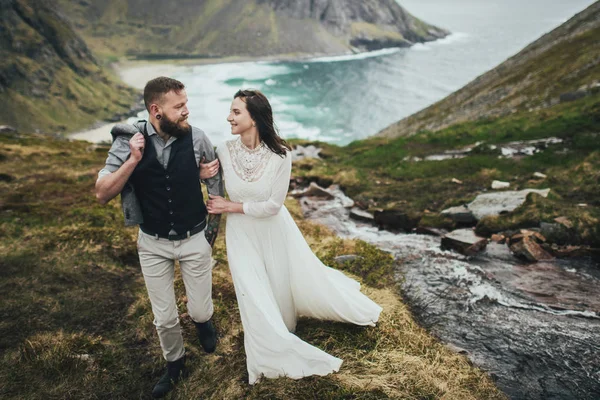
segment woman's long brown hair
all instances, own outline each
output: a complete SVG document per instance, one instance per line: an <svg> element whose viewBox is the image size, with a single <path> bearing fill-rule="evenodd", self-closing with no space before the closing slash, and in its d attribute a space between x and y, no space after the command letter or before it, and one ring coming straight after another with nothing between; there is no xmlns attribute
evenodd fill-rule
<svg viewBox="0 0 600 400"><path fill-rule="evenodd" d="M260 140L273 152L284 158L286 154L286 149L291 151L291 147L279 136L278 131L274 123L271 105L265 95L258 90L239 90L234 96L234 98L241 98L246 104L247 109L251 117L256 124L259 134Z"/></svg>

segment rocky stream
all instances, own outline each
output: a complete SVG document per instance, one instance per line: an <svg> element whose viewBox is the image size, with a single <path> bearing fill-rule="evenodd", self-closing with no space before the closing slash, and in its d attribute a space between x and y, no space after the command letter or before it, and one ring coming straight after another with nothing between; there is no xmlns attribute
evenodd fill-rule
<svg viewBox="0 0 600 400"><path fill-rule="evenodd" d="M350 217L353 201L335 186L326 189L328 196L319 196L315 191L299 198L306 218L328 226L341 237L361 239L393 254L398 263L397 276L400 290L421 323L443 342L457 352L467 355L472 362L488 372L510 399L600 399L600 264L590 258L554 259L532 263L516 258L507 245L491 242L481 251L469 256L442 249L440 236L411 233L397 233L381 230L373 224Z"/></svg>

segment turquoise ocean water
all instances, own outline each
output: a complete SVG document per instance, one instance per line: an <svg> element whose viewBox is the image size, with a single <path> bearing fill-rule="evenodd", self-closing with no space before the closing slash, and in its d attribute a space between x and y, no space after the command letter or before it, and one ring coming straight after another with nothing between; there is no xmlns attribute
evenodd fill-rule
<svg viewBox="0 0 600 400"><path fill-rule="evenodd" d="M273 106L276 122L282 135L287 138L295 137L325 141L342 145L374 134L389 125L441 99L519 51L528 44L559 25L594 2L587 0L402 0L401 4L412 14L430 23L449 29L453 33L445 39L404 49L391 49L365 54L323 58L294 62L252 62L195 66L178 69L176 77L186 83L189 102L191 123L205 130L216 145L230 138L229 126L226 120L232 96L240 88L258 88L267 94Z"/></svg>

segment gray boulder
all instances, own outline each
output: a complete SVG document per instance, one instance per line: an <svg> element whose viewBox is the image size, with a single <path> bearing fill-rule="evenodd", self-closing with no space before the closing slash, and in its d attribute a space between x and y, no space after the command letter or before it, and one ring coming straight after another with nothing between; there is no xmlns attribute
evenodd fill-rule
<svg viewBox="0 0 600 400"><path fill-rule="evenodd" d="M441 214L449 216L455 222L468 224L477 222L477 220L473 214L473 213L468 207L468 205L463 205L461 206L452 207L442 211Z"/></svg>
<svg viewBox="0 0 600 400"><path fill-rule="evenodd" d="M525 236L520 240L510 245L510 250L518 257L524 259L531 262L535 262L545 260L550 260L554 257L551 255L542 248L534 236Z"/></svg>
<svg viewBox="0 0 600 400"><path fill-rule="evenodd" d="M506 191L502 192L481 194L467 206L478 221L487 216L495 216L513 211L525 202L526 198L529 193L536 193L546 198L550 190L550 189L537 190L535 189L527 189L519 191Z"/></svg>
<svg viewBox="0 0 600 400"><path fill-rule="evenodd" d="M477 236L472 229L460 229L451 232L442 237L441 248L445 250L454 250L464 255L471 256L485 249L487 245L487 239Z"/></svg>
<svg viewBox="0 0 600 400"><path fill-rule="evenodd" d="M314 182L311 182L308 188L304 190L295 190L290 193L293 197L297 198L302 197L314 197L321 198L329 200L332 200L335 196L326 189L319 186Z"/></svg>
<svg viewBox="0 0 600 400"><path fill-rule="evenodd" d="M0 125L0 133L9 133L9 134L18 132L16 131L18 130L14 127L7 125Z"/></svg>
<svg viewBox="0 0 600 400"><path fill-rule="evenodd" d="M374 221L374 216L370 213L366 211L360 209L356 207L355 207L350 210L350 215L349 213L350 218L351 218L358 221L369 223L373 223Z"/></svg>
<svg viewBox="0 0 600 400"><path fill-rule="evenodd" d="M416 228L415 233L420 234L441 237L447 234L448 233L446 230L424 226L420 226Z"/></svg>
<svg viewBox="0 0 600 400"><path fill-rule="evenodd" d="M566 226L560 223L552 223L540 222L540 228L541 234L545 236L550 243L555 243L560 245L564 245L573 241L574 237L574 231Z"/></svg>
<svg viewBox="0 0 600 400"><path fill-rule="evenodd" d="M379 227L380 229L391 230L402 230L406 232L410 232L417 227L420 220L420 216L414 215L410 215L404 211L391 209L389 210L379 210L375 211L374 218L375 222Z"/></svg>
<svg viewBox="0 0 600 400"><path fill-rule="evenodd" d="M296 145L296 146L292 151L292 160L294 161L306 158L313 158L320 159L319 154L322 150L321 148L318 148L313 145L304 146L300 145Z"/></svg>
<svg viewBox="0 0 600 400"><path fill-rule="evenodd" d="M494 180L491 185L491 188L494 189L502 189L509 188L511 183L502 181L497 180Z"/></svg>

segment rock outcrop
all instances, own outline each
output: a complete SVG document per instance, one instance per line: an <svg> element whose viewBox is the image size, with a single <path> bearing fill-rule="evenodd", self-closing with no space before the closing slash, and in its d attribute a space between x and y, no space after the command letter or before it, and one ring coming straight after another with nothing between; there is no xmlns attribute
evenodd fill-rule
<svg viewBox="0 0 600 400"><path fill-rule="evenodd" d="M453 207L442 211L442 214L451 217L455 222L464 223L472 223L488 216L496 216L513 211L518 207L524 203L529 193L534 193L547 198L550 189L545 189L541 190L535 189L525 189L520 191L507 191L492 193L480 194L470 203L465 205Z"/></svg>
<svg viewBox="0 0 600 400"><path fill-rule="evenodd" d="M510 249L516 256L531 262L547 260L551 260L553 257L540 246L546 241L545 237L537 232L526 230L521 230L520 233L513 235L510 239Z"/></svg>
<svg viewBox="0 0 600 400"><path fill-rule="evenodd" d="M447 35L447 31L426 24L411 15L394 0L368 0L356 1L348 0L344 1L324 0L260 0L267 2L278 14L299 20L310 20L317 21L336 37L344 38L351 46L367 50L373 50L389 47L406 47L418 42L432 41Z"/></svg>

